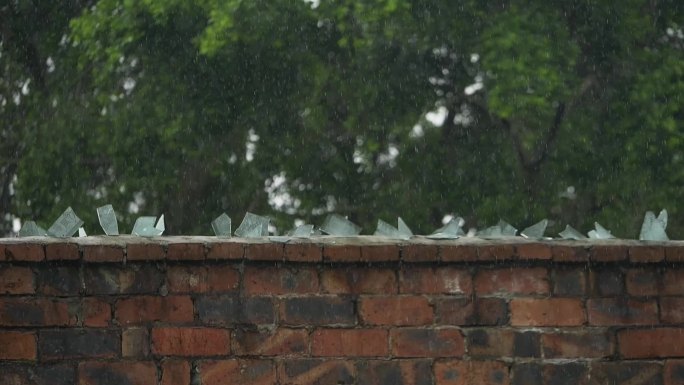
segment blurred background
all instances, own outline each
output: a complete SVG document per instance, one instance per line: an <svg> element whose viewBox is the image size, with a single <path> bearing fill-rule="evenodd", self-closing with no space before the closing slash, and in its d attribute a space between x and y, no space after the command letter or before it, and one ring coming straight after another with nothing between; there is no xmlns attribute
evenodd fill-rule
<svg viewBox="0 0 684 385"><path fill-rule="evenodd" d="M4 0L0 2L0 234L11 234L22 221L33 219L47 228L67 206L73 206L90 234L101 233L94 208L112 202L127 233L137 216L166 214L167 234L211 234L210 221L224 211L232 217L234 230L246 211L270 216L281 233L300 221L319 224L330 211L343 214L372 234L378 217L392 223L399 214L416 233L429 233L451 214L465 217L467 227L483 228L503 218L520 228L549 217L552 236L569 224L586 233L598 221L618 236L636 238L645 210L669 209L671 238L684 239L684 2L680 0L543 0L532 1L370 0Z"/></svg>

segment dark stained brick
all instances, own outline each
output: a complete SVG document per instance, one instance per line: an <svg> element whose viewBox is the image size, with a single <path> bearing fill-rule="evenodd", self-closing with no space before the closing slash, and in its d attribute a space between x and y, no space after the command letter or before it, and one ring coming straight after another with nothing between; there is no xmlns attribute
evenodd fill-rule
<svg viewBox="0 0 684 385"><path fill-rule="evenodd" d="M5 385L72 385L77 383L75 367L70 364L58 364L52 365L48 364L34 365L12 364L0 364L0 384Z"/></svg>
<svg viewBox="0 0 684 385"><path fill-rule="evenodd" d="M213 325L227 325L244 323L255 324L272 324L275 320L274 303L272 298L264 297L239 297L235 295L225 295L221 296L201 296L194 302L201 322Z"/></svg>
<svg viewBox="0 0 684 385"><path fill-rule="evenodd" d="M46 360L82 358L112 358L118 356L121 351L121 338L118 331L98 329L56 329L54 330L44 330L39 332L39 355L41 360Z"/></svg>
<svg viewBox="0 0 684 385"><path fill-rule="evenodd" d="M355 321L353 302L349 299L341 298L333 296L318 296L314 297L309 297L287 298L282 300L281 305L281 322L285 324L296 325L320 325L343 324L353 324Z"/></svg>
<svg viewBox="0 0 684 385"><path fill-rule="evenodd" d="M45 267L38 269L37 279L38 291L43 294L54 296L71 296L78 295L82 289L79 267L74 266L67 267Z"/></svg>
<svg viewBox="0 0 684 385"><path fill-rule="evenodd" d="M87 294L149 294L156 293L160 288L164 280L164 276L158 268L150 265L138 265L130 264L125 267L113 266L86 266L83 273L85 286L85 290Z"/></svg>

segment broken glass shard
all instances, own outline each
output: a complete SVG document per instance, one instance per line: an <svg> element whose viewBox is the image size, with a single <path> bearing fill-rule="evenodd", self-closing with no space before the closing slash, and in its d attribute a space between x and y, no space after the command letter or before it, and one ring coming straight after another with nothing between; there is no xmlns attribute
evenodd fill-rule
<svg viewBox="0 0 684 385"><path fill-rule="evenodd" d="M398 225L397 229L398 229L400 233L406 235L410 237L414 235L413 234L409 227L406 224L401 217L398 217Z"/></svg>
<svg viewBox="0 0 684 385"><path fill-rule="evenodd" d="M578 231L569 225L566 225L566 228L561 232L558 234L564 239L569 239L580 240L588 238L582 234Z"/></svg>
<svg viewBox="0 0 684 385"><path fill-rule="evenodd" d="M515 236L518 230L501 218L497 225L489 227L476 233L477 237L488 238L495 238L509 236Z"/></svg>
<svg viewBox="0 0 684 385"><path fill-rule="evenodd" d="M426 237L432 239L456 239L460 237L465 235L465 232L461 229L465 222L463 218L459 217L456 217L451 219L448 223L431 234Z"/></svg>
<svg viewBox="0 0 684 385"><path fill-rule="evenodd" d="M499 220L498 226L500 227L502 236L516 236L517 230L517 229L505 221L501 219Z"/></svg>
<svg viewBox="0 0 684 385"><path fill-rule="evenodd" d="M640 233L639 240L660 241L665 241L669 239L665 231L667 226L667 211L662 209L657 218L654 213L650 211L646 212Z"/></svg>
<svg viewBox="0 0 684 385"><path fill-rule="evenodd" d="M612 239L616 238L611 234L611 232L603 227L597 222L595 222L595 230L591 230L588 234L589 238L592 239Z"/></svg>
<svg viewBox="0 0 684 385"><path fill-rule="evenodd" d="M525 238L540 239L544 237L544 233L548 224L548 219L544 219L539 222L523 230L520 234Z"/></svg>
<svg viewBox="0 0 684 385"><path fill-rule="evenodd" d="M231 219L226 213L222 213L221 215L212 221L211 225L214 232L216 236L223 237L231 237L232 225Z"/></svg>
<svg viewBox="0 0 684 385"><path fill-rule="evenodd" d="M290 237L307 238L311 236L313 234L314 230L314 226L310 224L306 224L298 226L297 227L287 232L286 235Z"/></svg>
<svg viewBox="0 0 684 385"><path fill-rule="evenodd" d="M81 226L78 230L78 233L79 237L86 237L87 235L84 228L82 227Z"/></svg>
<svg viewBox="0 0 684 385"><path fill-rule="evenodd" d="M154 228L160 231L160 235L165 231L165 227L164 214L162 214L159 218Z"/></svg>
<svg viewBox="0 0 684 385"><path fill-rule="evenodd" d="M33 221L26 221L18 233L19 237L38 236L48 236L47 231L38 225Z"/></svg>
<svg viewBox="0 0 684 385"><path fill-rule="evenodd" d="M361 231L361 227L353 223L344 217L340 215L336 214L331 214L326 217L320 230L327 234L337 236L354 236L358 235Z"/></svg>
<svg viewBox="0 0 684 385"><path fill-rule="evenodd" d="M270 220L268 217L260 216L247 212L242 222L235 232L235 235L239 237L249 238L256 237L268 236L268 227Z"/></svg>
<svg viewBox="0 0 684 385"><path fill-rule="evenodd" d="M62 214L53 224L47 231L50 236L61 238L72 237L84 223L75 213L71 207L68 207Z"/></svg>
<svg viewBox="0 0 684 385"><path fill-rule="evenodd" d="M161 236L164 230L163 225L163 215L157 222L157 218L153 216L138 217L135 223L131 234L134 235L146 237ZM156 221L158 226L160 221L162 223L162 230L154 225Z"/></svg>
<svg viewBox="0 0 684 385"><path fill-rule="evenodd" d="M97 208L97 213L100 224L106 235L112 236L119 235L118 224L116 216L112 205L110 204Z"/></svg>
<svg viewBox="0 0 684 385"><path fill-rule="evenodd" d="M377 228L374 234L375 235L383 236L391 238L402 239L406 240L411 238L414 234L412 232L400 217L398 219L398 224L396 228L386 222L379 219L378 222Z"/></svg>

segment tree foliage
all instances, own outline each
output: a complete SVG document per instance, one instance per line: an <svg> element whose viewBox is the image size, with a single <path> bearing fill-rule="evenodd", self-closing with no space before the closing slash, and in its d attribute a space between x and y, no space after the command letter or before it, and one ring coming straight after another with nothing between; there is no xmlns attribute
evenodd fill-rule
<svg viewBox="0 0 684 385"><path fill-rule="evenodd" d="M209 222L224 210L238 222L246 210L271 215L281 231L292 226L294 218L317 223L329 211L345 214L371 232L376 219L401 215L416 231L429 232L448 213L465 215L469 226L482 227L503 218L521 226L549 216L556 231L567 223L586 230L596 219L620 236L635 237L644 210L667 207L672 217L671 235L683 237L681 190L684 180L684 3L676 0L614 2L606 0L537 1L357 0L323 1L286 0L73 0L61 2L18 0L0 6L0 140L0 196L1 230L7 231L13 215L48 224L69 204L95 229L95 207L112 202L128 229L137 215L166 213L170 233L210 233ZM443 122L427 118L437 111L445 117Z"/></svg>

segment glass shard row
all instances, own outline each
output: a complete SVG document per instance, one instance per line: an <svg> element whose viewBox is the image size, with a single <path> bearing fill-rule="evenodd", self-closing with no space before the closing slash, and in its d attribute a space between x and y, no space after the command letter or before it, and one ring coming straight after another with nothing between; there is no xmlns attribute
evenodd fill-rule
<svg viewBox="0 0 684 385"><path fill-rule="evenodd" d="M157 218L153 216L145 216L137 218L135 223L131 234L139 236L146 237L161 236L164 230L163 225L163 215L157 222ZM158 222L162 222L162 229L155 226L155 222L160 223Z"/></svg>
<svg viewBox="0 0 684 385"><path fill-rule="evenodd" d="M592 239L615 239L615 238L611 233L610 231L606 229L597 222L595 222L595 230L591 230L588 234L589 238Z"/></svg>
<svg viewBox="0 0 684 385"><path fill-rule="evenodd" d="M667 241L669 239L665 231L667 226L667 211L663 209L659 214L657 218L654 213L650 211L646 212L641 229L639 238L640 240L657 241Z"/></svg>
<svg viewBox="0 0 684 385"><path fill-rule="evenodd" d="M119 235L118 224L115 212L114 213L113 205L110 204L97 208L97 213L99 222L106 235L112 236Z"/></svg>
<svg viewBox="0 0 684 385"><path fill-rule="evenodd" d="M84 223L75 213L71 207L68 207L47 231L48 235L55 237L64 238L73 236Z"/></svg>
<svg viewBox="0 0 684 385"><path fill-rule="evenodd" d="M456 217L451 219L448 223L431 234L426 237L432 239L456 239L465 234L462 228L465 222L463 218L459 217Z"/></svg>
<svg viewBox="0 0 684 385"><path fill-rule="evenodd" d="M405 240L410 239L413 235L412 231L408 227L403 220L399 216L398 220L398 224L396 228L386 222L379 219L376 231L375 231L374 235L383 236L391 238L401 239Z"/></svg>
<svg viewBox="0 0 684 385"><path fill-rule="evenodd" d="M33 221L26 221L23 225L18 233L19 237L40 236L48 236L47 231L38 225Z"/></svg>
<svg viewBox="0 0 684 385"><path fill-rule="evenodd" d="M337 214L331 214L326 217L323 224L320 229L324 233L335 236L357 236L361 231L361 227L360 227L342 216Z"/></svg>
<svg viewBox="0 0 684 385"><path fill-rule="evenodd" d="M261 216L247 212L242 222L235 232L235 235L239 237L250 238L257 237L268 236L268 227L270 220L268 217Z"/></svg>
<svg viewBox="0 0 684 385"><path fill-rule="evenodd" d="M586 239L587 237L569 225L566 225L566 228L561 232L558 234L564 239L570 239L579 240Z"/></svg>
<svg viewBox="0 0 684 385"><path fill-rule="evenodd" d="M211 224L213 230L216 236L221 237L230 237L232 230L232 222L230 217L226 213L222 213L222 214L213 220Z"/></svg>
<svg viewBox="0 0 684 385"><path fill-rule="evenodd" d="M547 227L548 223L548 219L544 219L539 222L521 231L520 235L525 238L540 239L544 237L544 233Z"/></svg>

